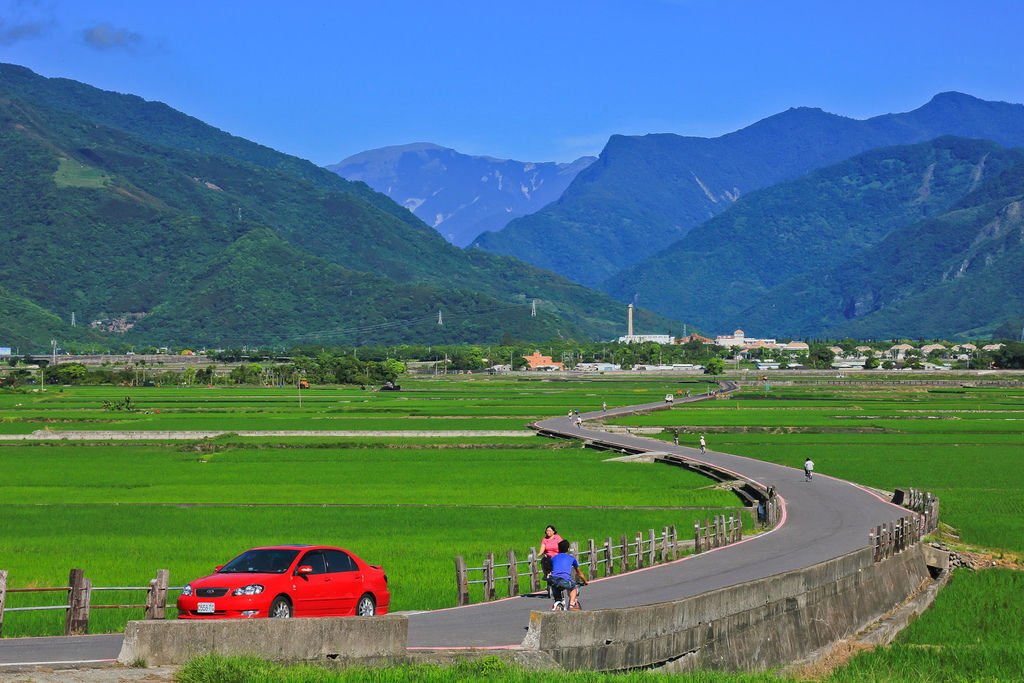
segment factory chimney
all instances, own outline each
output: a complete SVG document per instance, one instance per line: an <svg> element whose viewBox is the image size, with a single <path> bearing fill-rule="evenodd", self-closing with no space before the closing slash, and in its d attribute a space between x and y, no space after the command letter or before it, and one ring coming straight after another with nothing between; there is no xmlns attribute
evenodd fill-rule
<svg viewBox="0 0 1024 683"><path fill-rule="evenodd" d="M632 338L633 334L633 304L629 304L627 311L628 316L627 323L627 336Z"/></svg>

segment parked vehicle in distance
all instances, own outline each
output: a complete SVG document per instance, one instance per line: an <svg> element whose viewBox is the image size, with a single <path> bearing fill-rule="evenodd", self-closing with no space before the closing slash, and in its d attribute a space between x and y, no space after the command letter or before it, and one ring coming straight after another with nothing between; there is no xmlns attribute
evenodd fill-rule
<svg viewBox="0 0 1024 683"><path fill-rule="evenodd" d="M382 567L370 565L345 549L328 546L299 544L260 547L247 550L216 570L214 574L188 582L177 601L178 619L277 618L328 616L370 616L387 614L390 600L387 577Z"/></svg>
<svg viewBox="0 0 1024 683"><path fill-rule="evenodd" d="M669 393L665 395L664 401L669 403L673 403L674 402L674 398L673 394Z"/></svg>

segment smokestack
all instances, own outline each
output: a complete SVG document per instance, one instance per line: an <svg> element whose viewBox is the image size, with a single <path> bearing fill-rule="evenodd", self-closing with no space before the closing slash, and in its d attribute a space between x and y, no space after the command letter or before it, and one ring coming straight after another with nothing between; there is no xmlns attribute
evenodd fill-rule
<svg viewBox="0 0 1024 683"><path fill-rule="evenodd" d="M628 317L627 332L627 336L632 337L633 335L633 304L629 304L627 309Z"/></svg>

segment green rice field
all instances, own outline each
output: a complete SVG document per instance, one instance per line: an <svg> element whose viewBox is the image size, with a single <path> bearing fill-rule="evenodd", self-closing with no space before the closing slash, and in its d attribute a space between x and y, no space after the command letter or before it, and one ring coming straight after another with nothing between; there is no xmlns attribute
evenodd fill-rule
<svg viewBox="0 0 1024 683"><path fill-rule="evenodd" d="M11 587L61 585L71 566L82 566L95 585L145 584L158 568L170 568L172 586L207 572L246 546L283 542L326 542L341 545L388 569L396 611L454 604L453 556L460 554L476 565L487 552L526 551L550 522L575 539L604 538L672 524L685 529L693 519L734 509L738 499L695 475L661 466L606 462L608 454L531 436L394 436L401 431L489 430L518 431L536 419L582 410L655 401L672 391L704 392L708 385L699 378L561 380L459 377L404 380L402 393L326 387L302 391L274 388L48 388L45 393L0 391L0 435L67 430L161 431L166 430L345 430L362 434L337 437L226 436L192 441L0 442L0 516L0 568L9 569ZM942 520L956 529L961 542L1011 556L1024 552L1024 388L811 383L797 380L748 387L731 398L616 420L618 424L662 428L666 441L679 428L682 443L694 445L704 433L711 448L798 467L809 454L821 473L884 489L911 486L935 492L941 499ZM1003 570L959 571L934 605L891 646L861 654L829 676L836 681L901 680L1019 680L1024 667L1022 573ZM431 668L365 675L358 680L541 679L498 662L456 670ZM59 613L8 616L3 636L59 632ZM92 632L118 630L134 614L113 610L93 612ZM200 666L234 680L263 680L228 673L258 665L220 659ZM569 471L577 482L569 502L552 491L550 473ZM105 411L102 404L131 395L136 411ZM306 673L289 680L350 680L346 674ZM762 676L708 676L691 680L768 680ZM564 680L626 680L618 677L565 675ZM207 680L193 670L182 680Z"/></svg>
<svg viewBox="0 0 1024 683"><path fill-rule="evenodd" d="M136 409L128 414L95 408L125 393L125 389L85 387L40 393L0 393L0 417L5 425L75 429L89 428L95 415L107 420L100 429L143 430L249 428L322 430L318 417L339 414L349 429L367 435L339 437L223 437L185 441L0 441L0 510L5 526L0 538L0 568L8 570L11 588L63 585L71 567L82 567L95 586L144 586L160 567L170 569L172 586L205 574L248 546L290 542L327 543L343 546L388 570L394 610L436 608L455 604L454 557L461 553L471 566L479 566L487 553L515 549L521 557L539 542L544 526L554 524L571 540L604 539L672 525L691 529L695 519L735 511L741 501L698 475L658 465L606 462L610 454L533 436L431 437L372 436L376 428L392 432L466 428L520 430L535 419L561 414L565 405L586 409L647 400L667 392L665 384L512 382L443 379L415 382L400 394L331 387L304 393L301 408L293 389L131 389ZM62 627L62 612L8 613L3 636L55 633ZM90 632L117 630L138 612L96 609L91 616ZM52 595L11 594L7 607L52 603ZM550 480L571 471L575 484L570 501L551 487ZM94 593L96 602L123 602L126 594Z"/></svg>

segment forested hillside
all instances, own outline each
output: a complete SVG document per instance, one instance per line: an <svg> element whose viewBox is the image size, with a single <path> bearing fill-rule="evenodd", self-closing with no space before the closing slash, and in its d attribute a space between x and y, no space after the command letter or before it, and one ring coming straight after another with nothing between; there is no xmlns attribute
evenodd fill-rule
<svg viewBox="0 0 1024 683"><path fill-rule="evenodd" d="M635 300L664 314L694 321L707 329L731 330L740 327L754 335L796 335L854 334L854 328L867 336L888 335L952 336L977 328L993 328L1009 315L1010 296L996 295L991 305L975 306L968 320L923 323L930 314L910 306L895 312L886 308L909 292L921 295L942 281L935 273L950 277L950 261L966 257L962 247L950 241L950 230L969 242L979 233L978 221L989 220L1021 191L1015 180L1024 150L1007 150L991 142L947 137L926 143L877 150L746 196L727 211L701 225L671 247L608 281L605 288L619 298ZM959 286L981 275L982 263L975 259ZM851 322L866 315L888 319L886 325Z"/></svg>
<svg viewBox="0 0 1024 683"><path fill-rule="evenodd" d="M623 307L603 295L509 258L462 252L388 198L312 164L229 135L158 103L101 91L72 81L42 78L21 67L0 65L0 232L15 254L0 272L0 288L65 321L75 312L79 325L94 320L127 320L134 324L122 339L150 343L230 344L283 342L317 330L339 342L491 340L507 335L523 339L543 339L558 335L588 338L621 334ZM43 324L20 331L42 345ZM643 313L643 319L662 330L670 323ZM537 317L530 317L530 303L537 298ZM444 313L444 326L437 325L438 310ZM45 333L72 335L68 329Z"/></svg>
<svg viewBox="0 0 1024 683"><path fill-rule="evenodd" d="M1017 339L1024 301L1024 159L965 196L950 212L898 227L877 244L835 266L797 278L774 288L740 316L755 326L781 324L797 333L860 338L890 338L900 336L919 338L974 338L1001 333Z"/></svg>
<svg viewBox="0 0 1024 683"><path fill-rule="evenodd" d="M976 99L959 93L943 93L915 111L856 120L808 108L791 109L730 134L711 139L664 134L627 137L613 135L596 163L580 173L558 201L537 213L515 220L501 231L480 236L474 245L492 252L513 255L588 285L597 285L676 242L696 226L728 209L742 196L879 147L922 142L944 135L992 140L1005 146L1024 146L1024 106Z"/></svg>

